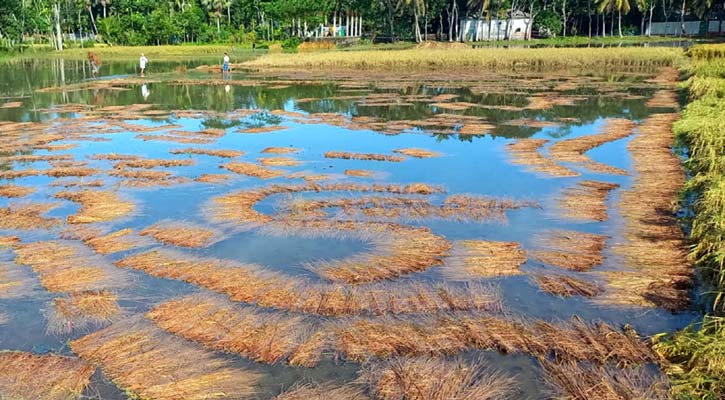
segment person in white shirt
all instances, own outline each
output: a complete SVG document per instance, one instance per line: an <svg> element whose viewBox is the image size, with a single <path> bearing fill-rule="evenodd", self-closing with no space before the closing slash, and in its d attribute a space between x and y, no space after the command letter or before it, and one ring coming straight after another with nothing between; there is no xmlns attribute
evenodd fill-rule
<svg viewBox="0 0 725 400"><path fill-rule="evenodd" d="M224 53L224 54L222 70L225 73L229 72L229 67L230 59L227 52Z"/></svg>
<svg viewBox="0 0 725 400"><path fill-rule="evenodd" d="M142 52L139 60L140 72L141 70L140 74L143 78L145 70L148 60Z"/></svg>

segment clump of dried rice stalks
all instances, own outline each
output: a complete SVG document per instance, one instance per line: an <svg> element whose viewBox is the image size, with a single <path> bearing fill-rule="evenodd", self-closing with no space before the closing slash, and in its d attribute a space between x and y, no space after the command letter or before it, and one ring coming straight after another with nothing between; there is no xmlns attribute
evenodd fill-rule
<svg viewBox="0 0 725 400"><path fill-rule="evenodd" d="M368 160L377 161L400 162L405 161L406 157L402 156L389 155L373 153L360 153L337 151L329 151L324 154L325 158L345 159L352 160Z"/></svg>
<svg viewBox="0 0 725 400"><path fill-rule="evenodd" d="M150 236L162 243L176 246L196 248L208 247L215 235L219 236L215 231L199 226L187 223L168 221L155 224L146 228L139 234L143 236Z"/></svg>
<svg viewBox="0 0 725 400"><path fill-rule="evenodd" d="M184 148L180 149L176 149L170 150L170 154L188 154L205 155L223 158L234 158L243 156L245 153L242 151L231 150L215 149L189 148Z"/></svg>
<svg viewBox="0 0 725 400"><path fill-rule="evenodd" d="M115 169L138 168L150 169L152 168L163 167L167 168L171 167L188 166L194 165L194 159L136 159L134 160L130 160L118 161L114 166Z"/></svg>
<svg viewBox="0 0 725 400"><path fill-rule="evenodd" d="M81 178L82 179L74 179L70 180L66 179L60 179L50 183L50 187L62 187L66 188L73 187L100 187L104 186L104 180L95 180L85 181Z"/></svg>
<svg viewBox="0 0 725 400"><path fill-rule="evenodd" d="M637 399L662 400L669 399L669 383L663 375L646 369L646 367L628 368L603 367L586 363L564 362L553 362L543 359L539 359L546 374L547 383L559 397L574 400L632 400Z"/></svg>
<svg viewBox="0 0 725 400"><path fill-rule="evenodd" d="M588 361L601 364L612 362L623 364L653 362L657 359L647 344L632 330L619 331L603 323L587 323L577 318L565 323L554 324L542 321L526 323L500 317L460 316L453 315L413 320L389 317L374 319L357 318L334 325L335 345L349 360L364 361L374 358L388 358L394 356L440 355L454 354L468 349L495 350L505 353L522 353L537 356L551 357L561 361Z"/></svg>
<svg viewBox="0 0 725 400"><path fill-rule="evenodd" d="M35 191L35 189L30 187L25 187L14 185L0 185L0 197L14 198L23 197L27 196Z"/></svg>
<svg viewBox="0 0 725 400"><path fill-rule="evenodd" d="M328 184L308 183L300 185L275 185L227 194L213 199L212 210L212 219L219 222L231 221L244 224L261 224L270 222L275 219L271 216L260 213L253 208L257 203L273 195L306 192L353 192L368 193L413 194L427 195L444 192L441 188L420 183L405 185L370 185L348 184Z"/></svg>
<svg viewBox="0 0 725 400"><path fill-rule="evenodd" d="M240 354L256 361L271 364L295 358L296 365L304 365L310 367L316 365L321 356L320 351L309 354L303 359L297 354L315 333L312 321L302 317L275 313L263 312L256 308L235 305L227 300L207 296L203 297L196 295L168 301L157 306L146 314L147 318L166 331L216 350Z"/></svg>
<svg viewBox="0 0 725 400"><path fill-rule="evenodd" d="M562 140L552 145L549 149L550 156L556 161L565 162L577 163L595 172L615 174L626 174L626 171L621 170L605 164L595 162L588 157L584 153L593 148L615 140L622 139L632 134L633 130L636 125L633 121L625 119L616 118L606 120L604 127L602 132L592 135L586 135L571 139Z"/></svg>
<svg viewBox="0 0 725 400"><path fill-rule="evenodd" d="M551 230L542 235L537 236L537 243L546 250L530 251L528 254L543 263L574 271L586 271L603 262L602 250L605 248L607 236L600 235L576 231L556 230Z"/></svg>
<svg viewBox="0 0 725 400"><path fill-rule="evenodd" d="M129 214L135 210L135 205L130 202L122 200L117 193L109 191L94 191L86 190L75 192L59 192L54 196L58 198L80 203L81 207L78 213L67 217L68 223L75 224L79 224L110 221L120 218Z"/></svg>
<svg viewBox="0 0 725 400"><path fill-rule="evenodd" d="M89 384L95 368L79 359L51 354L41 355L24 352L0 352L0 392L3 398L14 399L28 399L63 400L79 398L84 390Z"/></svg>
<svg viewBox="0 0 725 400"><path fill-rule="evenodd" d="M212 395L233 398L245 398L255 394L255 385L260 377L259 373L237 367L208 351L200 349L186 341L166 333L152 324L136 318L116 323L109 327L71 342L71 348L84 359L102 368L105 374L122 389L138 397L165 400L190 399L205 399Z"/></svg>
<svg viewBox="0 0 725 400"><path fill-rule="evenodd" d="M50 177L84 177L91 176L96 174L100 171L94 168L82 167L57 167L42 171L44 174Z"/></svg>
<svg viewBox="0 0 725 400"><path fill-rule="evenodd" d="M84 330L90 327L102 325L110 322L121 312L117 302L117 296L111 292L106 290L99 291L94 291L74 292L62 297L55 298L52 303L52 308L48 317L48 331L54 334L65 333L70 333L75 329Z"/></svg>
<svg viewBox="0 0 725 400"><path fill-rule="evenodd" d="M424 149L414 148L406 148L404 149L399 149L393 150L393 152L417 158L430 158L442 156L440 153Z"/></svg>
<svg viewBox="0 0 725 400"><path fill-rule="evenodd" d="M153 276L184 281L229 296L232 300L282 310L330 316L370 314L374 315L463 310L500 310L500 297L497 291L489 287L477 286L464 288L444 285L437 286L413 283L383 284L350 287L336 284L314 284L302 279L280 276L253 265L246 265L209 258L198 258L169 251L156 250L127 257L115 264L120 267L141 270Z"/></svg>
<svg viewBox="0 0 725 400"><path fill-rule="evenodd" d="M506 150L512 155L512 163L529 167L530 170L556 177L564 177L579 176L579 173L556 163L549 158L543 156L539 150L549 140L543 139L520 139L515 142L511 143L506 146Z"/></svg>
<svg viewBox="0 0 725 400"><path fill-rule="evenodd" d="M284 130L288 129L288 127L280 125L273 125L269 126L264 126L247 128L242 130L238 130L237 133L249 134L266 133Z"/></svg>
<svg viewBox="0 0 725 400"><path fill-rule="evenodd" d="M265 166L296 166L300 165L300 161L296 159L288 157L266 157L262 158L258 158L257 161L261 164Z"/></svg>
<svg viewBox="0 0 725 400"><path fill-rule="evenodd" d="M14 245L20 242L20 239L16 236L0 236L0 248L13 246Z"/></svg>
<svg viewBox="0 0 725 400"><path fill-rule="evenodd" d="M326 400L330 399L341 400L367 400L371 399L362 391L362 388L357 385L353 384L340 385L329 383L323 384L297 384L288 390L273 398L273 400Z"/></svg>
<svg viewBox="0 0 725 400"><path fill-rule="evenodd" d="M677 96L677 92L673 90L659 90L654 93L654 95L645 103L647 107L656 108L666 108L679 109L679 102Z"/></svg>
<svg viewBox="0 0 725 400"><path fill-rule="evenodd" d="M4 229L19 230L25 230L48 229L60 224L61 220L54 218L48 218L41 216L58 205L56 204L28 203L30 204L12 204L8 207L0 208L0 228Z"/></svg>
<svg viewBox="0 0 725 400"><path fill-rule="evenodd" d="M387 400L408 399L413 400L484 400L507 399L512 398L515 391L514 379L489 369L481 359L470 363L460 358L452 360L437 358L425 357L423 358L397 358L381 364L374 364L365 371L363 377L370 387L372 392L376 399Z"/></svg>
<svg viewBox="0 0 725 400"><path fill-rule="evenodd" d="M609 192L619 187L618 184L587 180L578 182L576 186L564 189L561 196L558 200L558 207L561 211L561 216L574 220L587 221L605 221L607 218L607 207L605 203Z"/></svg>
<svg viewBox="0 0 725 400"><path fill-rule="evenodd" d="M518 242L503 242L479 240L465 240L454 243L453 250L451 256L446 258L443 270L445 275L458 279L468 279L472 277L492 277L522 274L518 267L527 261L526 255Z"/></svg>
<svg viewBox="0 0 725 400"><path fill-rule="evenodd" d="M99 254L110 254L118 252L125 251L135 248L142 244L141 240L133 234L133 229L126 228L104 235L93 235L89 237L80 238L81 240Z"/></svg>
<svg viewBox="0 0 725 400"><path fill-rule="evenodd" d="M374 175L375 174L373 171L356 169L349 169L344 171L344 174L348 176L363 177L369 177Z"/></svg>
<svg viewBox="0 0 725 400"><path fill-rule="evenodd" d="M602 293L602 288L597 283L572 277L573 276L559 274L547 275L542 273L533 275L532 279L539 287L543 291L556 296L569 297L577 295L587 297L593 297Z"/></svg>
<svg viewBox="0 0 725 400"><path fill-rule="evenodd" d="M220 165L220 167L235 173L259 178L262 179L272 179L283 175L285 171L266 168L252 163L236 161Z"/></svg>
<svg viewBox="0 0 725 400"><path fill-rule="evenodd" d="M203 174L193 180L202 183L221 183L225 182L231 178L231 175L227 174Z"/></svg>
<svg viewBox="0 0 725 400"><path fill-rule="evenodd" d="M678 114L656 114L651 116L640 125L639 134L628 145L637 175L631 189L623 192L619 205L620 211L625 220L625 242L614 249L625 257L627 264L637 272L638 279L633 279L629 282L619 280L620 288L615 288L615 295L612 300L620 298L622 303L631 303L633 294L639 298L634 302L658 306L674 311L686 308L690 301L689 289L692 284L692 269L687 257L687 244L672 209L685 178L678 157L670 151L673 140L672 124L678 118Z"/></svg>
<svg viewBox="0 0 725 400"><path fill-rule="evenodd" d="M200 137L188 137L168 135L137 135L136 138L146 141L158 141L171 142L185 144L208 144L213 143L213 140L211 139Z"/></svg>
<svg viewBox="0 0 725 400"><path fill-rule="evenodd" d="M122 154L112 153L107 154L94 154L90 159L97 160L120 161L138 160L142 157L138 155Z"/></svg>
<svg viewBox="0 0 725 400"><path fill-rule="evenodd" d="M297 153L301 151L302 150L297 148L291 147L267 147L261 151L261 153L278 154L292 154Z"/></svg>

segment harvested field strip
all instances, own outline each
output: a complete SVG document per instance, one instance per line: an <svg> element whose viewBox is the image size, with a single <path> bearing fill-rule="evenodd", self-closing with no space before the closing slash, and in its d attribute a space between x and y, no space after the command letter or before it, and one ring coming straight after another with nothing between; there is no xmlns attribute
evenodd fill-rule
<svg viewBox="0 0 725 400"><path fill-rule="evenodd" d="M419 158L429 158L440 157L441 155L440 153L424 149L414 148L406 148L404 149L397 149L392 152L397 153L412 157Z"/></svg>
<svg viewBox="0 0 725 400"><path fill-rule="evenodd" d="M269 126L253 127L237 131L240 133L249 134L268 133L278 131L289 129L285 126L277 125L273 125Z"/></svg>
<svg viewBox="0 0 725 400"><path fill-rule="evenodd" d="M273 221L273 217L256 211L253 207L259 202L273 195L307 192L350 192L371 193L416 194L425 195L444 192L441 188L424 184L396 185L370 185L348 184L324 184L309 183L301 185L274 185L231 193L212 199L212 219L216 222L234 222L244 224L261 224Z"/></svg>
<svg viewBox="0 0 725 400"><path fill-rule="evenodd" d="M679 109L679 102L677 96L677 92L673 90L657 90L654 94L646 103L646 107L659 108L666 108Z"/></svg>
<svg viewBox="0 0 725 400"><path fill-rule="evenodd" d="M620 186L617 184L587 180L578 182L576 186L564 189L561 196L557 200L557 207L561 210L560 215L566 218L579 221L595 221L599 222L607 220L608 216L607 211L606 200L610 192Z"/></svg>
<svg viewBox="0 0 725 400"><path fill-rule="evenodd" d="M215 149L189 148L184 148L180 149L176 149L170 150L170 154L184 154L205 155L223 158L234 158L243 156L245 153L242 151L231 150Z"/></svg>
<svg viewBox="0 0 725 400"><path fill-rule="evenodd" d="M594 282L575 278L571 276L559 274L542 274L533 275L532 279L539 287L542 291L556 296L565 297L569 297L577 295L587 297L593 297L601 294L603 290L600 285Z"/></svg>
<svg viewBox="0 0 725 400"><path fill-rule="evenodd" d="M255 385L261 376L256 372L232 366L230 362L175 336L168 334L142 319L132 318L112 325L106 328L71 342L70 347L84 359L103 369L104 373L119 387L135 396L142 398L165 400L192 399L206 399L213 394L227 398L247 398L255 394Z"/></svg>
<svg viewBox="0 0 725 400"><path fill-rule="evenodd" d="M32 243L15 245L16 264L30 266L35 273L39 275L41 284L50 292L69 292L99 290L111 287L116 287L123 284L123 274L116 270L110 265L105 265L103 260L92 256L89 251L83 251L79 246L57 241L33 242Z"/></svg>
<svg viewBox="0 0 725 400"><path fill-rule="evenodd" d="M114 164L114 169L139 168L150 169L152 168L163 167L167 168L172 167L187 166L191 166L195 164L194 159L136 159L134 160L127 160L119 161Z"/></svg>
<svg viewBox="0 0 725 400"><path fill-rule="evenodd" d="M540 359L546 375L546 382L560 398L575 400L619 400L640 399L661 400L670 399L668 381L663 375L645 367L625 368L618 368L611 366L599 366L586 363L567 362L559 363Z"/></svg>
<svg viewBox="0 0 725 400"><path fill-rule="evenodd" d="M375 319L354 318L336 323L333 328L336 348L350 360L365 361L374 358L382 359L397 356L446 355L458 353L469 349L494 350L505 353L522 353L535 356L551 357L560 361L585 361L601 364L612 362L622 364L639 364L658 360L646 343L632 330L619 331L604 323L588 323L576 318L570 321L555 324L539 320L531 322L519 322L496 316L449 315L437 317L422 317L414 320L401 318L384 317Z"/></svg>
<svg viewBox="0 0 725 400"><path fill-rule="evenodd" d="M187 137L167 135L137 135L136 138L145 141L157 141L172 142L184 144L208 144L213 143L213 140L211 139L199 137Z"/></svg>
<svg viewBox="0 0 725 400"><path fill-rule="evenodd" d="M571 177L581 175L579 173L556 163L552 160L543 156L539 151L542 146L549 141L545 139L520 139L515 142L511 143L506 146L506 150L512 155L512 164L522 165L526 166L532 171L555 177Z"/></svg>
<svg viewBox="0 0 725 400"><path fill-rule="evenodd" d="M134 234L132 229L127 228L104 235L94 236L82 239L84 243L98 253L105 255L128 250L136 248L144 244L142 240Z"/></svg>
<svg viewBox="0 0 725 400"><path fill-rule="evenodd" d="M262 179L272 179L284 175L285 171L274 169L269 169L253 163L235 161L225 164L220 165L220 167L228 170L237 174L245 175Z"/></svg>
<svg viewBox="0 0 725 400"><path fill-rule="evenodd" d="M315 330L314 322L308 318L259 311L257 307L239 306L226 300L213 297L190 296L179 299L168 301L157 306L147 313L145 316L167 332L201 344L215 350L236 353L262 363L273 364L283 361L291 364L312 367L319 362L323 348L319 345L313 352L309 347L310 341L314 340Z"/></svg>
<svg viewBox="0 0 725 400"><path fill-rule="evenodd" d="M232 177L228 174L203 174L193 180L202 183L223 183L227 181Z"/></svg>
<svg viewBox="0 0 725 400"><path fill-rule="evenodd" d="M25 204L12 204L8 207L0 208L0 229L23 230L28 230L49 229L59 225L63 222L60 219L43 217L44 214L57 206L57 204L27 203Z"/></svg>
<svg viewBox="0 0 725 400"><path fill-rule="evenodd" d="M291 147L267 147L261 151L261 153L270 154L291 154L298 153L302 150L297 148Z"/></svg>
<svg viewBox="0 0 725 400"><path fill-rule="evenodd" d="M105 154L95 154L90 157L93 160L121 161L129 161L134 160L141 159L141 156L137 155L111 153Z"/></svg>
<svg viewBox="0 0 725 400"><path fill-rule="evenodd" d="M325 158L341 159L352 160L368 160L377 161L400 162L405 161L406 157L402 156L388 155L384 154L368 153L358 153L338 151L329 151L324 154Z"/></svg>
<svg viewBox="0 0 725 400"><path fill-rule="evenodd" d="M413 400L500 400L513 398L516 392L514 379L492 370L486 366L483 360L476 360L472 362L465 361L461 358L450 360L439 358L420 357L416 358L397 358L378 364L373 364L365 370L362 378L367 384L375 399L388 400L408 399Z"/></svg>
<svg viewBox="0 0 725 400"><path fill-rule="evenodd" d="M528 251L528 255L544 263L573 271L587 271L603 262L602 250L606 247L606 236L576 231L554 230L550 230L537 237L537 243L543 250Z"/></svg>
<svg viewBox="0 0 725 400"><path fill-rule="evenodd" d="M341 400L370 400L359 385L351 384L340 385L329 383L324 384L300 384L293 387L273 398L273 400L326 400L330 399Z"/></svg>
<svg viewBox="0 0 725 400"><path fill-rule="evenodd" d="M375 174L373 171L365 170L353 169L349 169L344 171L344 174L348 176L363 177L369 177L374 175Z"/></svg>
<svg viewBox="0 0 725 400"><path fill-rule="evenodd" d="M500 309L499 293L493 288L480 286L462 287L411 283L389 284L378 284L350 287L337 284L313 284L302 279L280 276L253 265L245 265L223 260L208 258L196 258L179 253L165 250L156 250L131 256L116 263L119 267L143 271L153 276L184 281L228 296L231 300L282 310L329 316L356 315L378 315L463 310L487 310L494 311Z"/></svg>
<svg viewBox="0 0 725 400"><path fill-rule="evenodd" d="M77 192L59 192L54 196L58 198L80 203L81 207L78 213L67 217L68 223L77 224L111 221L128 215L135 210L135 205L130 202L122 200L117 193L109 191L92 191L86 190Z"/></svg>
<svg viewBox="0 0 725 400"><path fill-rule="evenodd" d="M639 128L639 134L627 145L634 161L634 168L637 173L635 182L630 189L622 193L619 205L620 212L625 220L625 242L614 249L625 258L628 266L638 272L641 277L652 281L644 291L641 282L632 282L632 287L623 291L638 293L642 299L651 304L674 311L686 308L690 301L689 289L692 284L692 269L687 257L687 244L674 212L674 207L685 178L678 157L672 153L671 146L674 139L672 124L678 118L678 114L657 114L649 117Z"/></svg>
<svg viewBox="0 0 725 400"><path fill-rule="evenodd" d="M146 228L139 234L143 236L150 236L162 243L177 246L193 248L198 248L207 247L214 239L219 237L219 233L203 227L184 222L165 221L158 223Z"/></svg>
<svg viewBox="0 0 725 400"><path fill-rule="evenodd" d="M65 400L79 398L84 390L89 384L95 368L79 359L52 354L40 355L31 353L10 351L0 353L0 393L4 399L24 399Z"/></svg>
<svg viewBox="0 0 725 400"><path fill-rule="evenodd" d="M24 197L28 195L33 193L36 189L29 187L25 187L14 185L0 185L0 197L13 198Z"/></svg>
<svg viewBox="0 0 725 400"><path fill-rule="evenodd" d="M526 255L519 243L479 240L464 240L455 243L450 257L446 258L443 273L451 278L464 280L473 277L491 277L515 275L522 274L518 267L526 262Z"/></svg>
<svg viewBox="0 0 725 400"><path fill-rule="evenodd" d="M19 242L20 242L20 239L16 236L0 236L0 248L13 246L14 245Z"/></svg>
<svg viewBox="0 0 725 400"><path fill-rule="evenodd" d="M595 162L588 157L584 153L593 148L609 142L625 138L631 135L636 125L632 120L616 118L606 120L602 132L592 135L586 135L571 139L562 140L552 145L549 149L549 155L554 161L576 163L595 172L618 174L626 174L626 171L612 167L608 165Z"/></svg>
<svg viewBox="0 0 725 400"><path fill-rule="evenodd" d="M70 333L75 329L84 330L93 326L97 326L112 322L120 313L121 311L117 302L117 296L111 292L106 290L94 291L74 292L62 297L55 298L52 303L52 309L48 318L48 331L55 334L64 333Z"/></svg>

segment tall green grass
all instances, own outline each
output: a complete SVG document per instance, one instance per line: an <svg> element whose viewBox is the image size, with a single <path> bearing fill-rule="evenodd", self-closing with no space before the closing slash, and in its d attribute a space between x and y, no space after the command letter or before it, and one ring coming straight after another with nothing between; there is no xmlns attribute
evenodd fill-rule
<svg viewBox="0 0 725 400"><path fill-rule="evenodd" d="M690 399L725 399L725 318L725 260L725 73L725 46L697 46L689 51L692 61L689 71L694 74L687 82L689 102L682 114L682 118L674 126L675 132L689 147L689 157L686 165L691 175L685 189L687 197L694 198L693 206L694 212L690 234L693 244L691 255L705 283L705 305L709 314L702 322L674 334L658 337L654 348L666 360L665 369L674 382L674 394L677 398Z"/></svg>

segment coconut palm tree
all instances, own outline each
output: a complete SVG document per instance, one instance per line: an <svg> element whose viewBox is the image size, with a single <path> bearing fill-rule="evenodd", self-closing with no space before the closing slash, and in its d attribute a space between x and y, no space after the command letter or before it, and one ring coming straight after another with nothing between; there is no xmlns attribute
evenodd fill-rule
<svg viewBox="0 0 725 400"><path fill-rule="evenodd" d="M220 18L224 9L230 6L232 0L201 0L201 3L209 10L210 14L214 16L216 20L217 32L220 33Z"/></svg>
<svg viewBox="0 0 725 400"><path fill-rule="evenodd" d="M631 10L630 0L599 0L597 3L599 12L618 12L618 28L619 36L623 37L621 26L622 16L623 12L626 16Z"/></svg>

